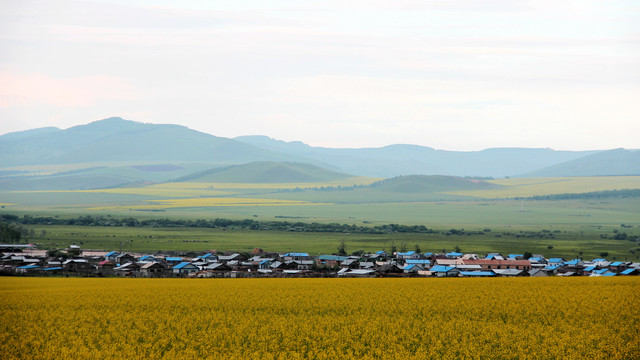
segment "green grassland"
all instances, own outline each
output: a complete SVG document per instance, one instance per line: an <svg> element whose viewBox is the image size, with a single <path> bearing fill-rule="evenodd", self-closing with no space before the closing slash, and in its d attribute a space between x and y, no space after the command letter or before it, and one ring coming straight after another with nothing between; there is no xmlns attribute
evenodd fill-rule
<svg viewBox="0 0 640 360"><path fill-rule="evenodd" d="M230 251L250 252L257 247L272 252L305 251L314 254L335 253L340 242L344 241L349 252L360 250L371 252L382 250L390 251L393 245L398 249L414 250L417 244L423 252L451 251L457 246L466 252L482 254L495 251L507 253L523 253L527 251L548 256L598 258L602 252L608 252L610 257L618 259L638 259L640 252L633 254L628 250L638 248L633 243L625 240L601 239L598 234L613 234L610 228L595 228L581 234L574 231L543 229L546 234L553 234L554 238L542 238L534 233L516 229L492 229L488 232L469 235L459 235L400 233L389 234L307 233L291 231L260 231L189 228L146 228L112 227L50 226L33 225L26 228L34 230L34 235L28 240L46 249L65 248L72 244L80 245L85 249L118 250L143 253L175 251L175 252ZM640 235L640 228L618 228L614 230Z"/></svg>
<svg viewBox="0 0 640 360"><path fill-rule="evenodd" d="M48 236L30 240L46 247L63 246L82 241L85 249L117 250L122 242L126 251L145 251L224 250L247 251L257 247L270 251L305 251L313 253L332 253L344 238L350 251L390 249L392 242L398 249L403 244L411 251L417 244L424 251L451 250L457 245L465 251L483 253L493 251L520 253L526 251L563 256L598 256L603 251L621 259L637 259L637 242L602 239L617 230L640 236L640 199L609 197L592 199L552 200L515 200L516 196L544 195L621 189L640 188L640 177L615 177L508 179L485 181L445 177L402 177L377 183L379 179L350 177L320 182L276 183L204 183L189 181L81 191L0 191L0 213L70 217L90 215L140 218L212 219L217 218L312 222L374 225L394 223L410 225L417 224L442 231L450 229L480 230L490 228L491 233L480 236L447 236L440 234L405 234L371 235L198 229L102 228L86 227L34 227L36 233L44 229ZM514 236L521 232L538 232L544 229L555 234L555 239ZM238 204L239 199L255 199L251 205ZM212 199L223 206L207 206ZM173 201L165 206L158 200Z"/></svg>

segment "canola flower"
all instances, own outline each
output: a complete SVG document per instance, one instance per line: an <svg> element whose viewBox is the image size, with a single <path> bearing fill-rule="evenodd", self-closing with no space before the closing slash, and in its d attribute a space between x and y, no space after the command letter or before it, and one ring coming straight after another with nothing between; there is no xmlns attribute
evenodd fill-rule
<svg viewBox="0 0 640 360"><path fill-rule="evenodd" d="M161 279L0 278L0 352L4 359L103 359L108 358L245 359L638 359L640 355L640 279L636 277L615 278L429 279Z"/></svg>

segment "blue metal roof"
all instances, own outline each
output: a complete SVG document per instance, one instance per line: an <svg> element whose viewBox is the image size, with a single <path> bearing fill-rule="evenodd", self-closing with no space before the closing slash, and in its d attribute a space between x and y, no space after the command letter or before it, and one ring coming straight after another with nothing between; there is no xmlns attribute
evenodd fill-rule
<svg viewBox="0 0 640 360"><path fill-rule="evenodd" d="M385 251L379 251L375 253L378 255L387 254Z"/></svg>
<svg viewBox="0 0 640 360"><path fill-rule="evenodd" d="M561 258L551 258L547 260L549 261L547 262L558 263L565 261Z"/></svg>
<svg viewBox="0 0 640 360"><path fill-rule="evenodd" d="M579 262L583 260L578 259L575 259L571 260L563 263L566 265L578 265Z"/></svg>
<svg viewBox="0 0 640 360"><path fill-rule="evenodd" d="M182 258L180 257L166 257L165 260L167 261L174 262L178 262L182 261Z"/></svg>
<svg viewBox="0 0 640 360"><path fill-rule="evenodd" d="M464 276L496 276L496 274L494 272L490 271L461 271L460 274Z"/></svg>
<svg viewBox="0 0 640 360"><path fill-rule="evenodd" d="M181 262L181 263L173 267L173 269L181 269L188 265L192 265L193 267L197 267L196 266L188 262Z"/></svg>
<svg viewBox="0 0 640 360"><path fill-rule="evenodd" d="M528 260L531 262L539 262L543 260L543 258L537 257L533 257Z"/></svg>
<svg viewBox="0 0 640 360"><path fill-rule="evenodd" d="M547 266L543 269L546 270L554 270L560 267L559 265L550 265L548 266Z"/></svg>
<svg viewBox="0 0 640 360"><path fill-rule="evenodd" d="M508 256L509 258L524 257L524 255L522 254L509 254Z"/></svg>
<svg viewBox="0 0 640 360"><path fill-rule="evenodd" d="M415 254L415 251L407 251L409 252L399 253L397 254L400 256L410 256Z"/></svg>
<svg viewBox="0 0 640 360"><path fill-rule="evenodd" d="M592 272L598 274L603 274L609 271L607 270L609 269L599 269L601 270L596 270Z"/></svg>
<svg viewBox="0 0 640 360"><path fill-rule="evenodd" d="M40 270L45 271L50 271L57 270L61 270L64 268L58 267L54 267L52 268L44 268Z"/></svg>
<svg viewBox="0 0 640 360"><path fill-rule="evenodd" d="M151 259L155 259L156 258L151 255L146 255L144 256L143 256L139 259L142 261L144 261L151 258Z"/></svg>
<svg viewBox="0 0 640 360"><path fill-rule="evenodd" d="M285 256L298 257L309 257L309 254L307 253L302 253L290 252L292 253L285 254Z"/></svg>
<svg viewBox="0 0 640 360"><path fill-rule="evenodd" d="M586 268L583 270L589 272L594 270L598 267L594 266L590 266Z"/></svg>
<svg viewBox="0 0 640 360"><path fill-rule="evenodd" d="M611 266L619 266L623 265L623 262L619 261L615 262L614 262L609 265Z"/></svg>
<svg viewBox="0 0 640 360"><path fill-rule="evenodd" d="M636 269L630 268L629 269L622 271L621 274L626 275L633 273Z"/></svg>
<svg viewBox="0 0 640 360"><path fill-rule="evenodd" d="M608 272L601 274L601 276L615 276L618 274L611 272Z"/></svg>
<svg viewBox="0 0 640 360"><path fill-rule="evenodd" d="M24 265L26 266L22 266L15 268L18 269L32 269L39 268L39 266L37 265Z"/></svg>
<svg viewBox="0 0 640 360"><path fill-rule="evenodd" d="M409 259L405 261L407 262L405 263L410 264L429 264L431 263L430 260L426 259Z"/></svg>
<svg viewBox="0 0 640 360"><path fill-rule="evenodd" d="M430 271L435 272L448 272L456 268L452 267L448 267L443 265L438 265L431 268Z"/></svg>
<svg viewBox="0 0 640 360"><path fill-rule="evenodd" d="M463 255L463 253L457 252L449 252L451 253L447 253L446 256L458 257Z"/></svg>
<svg viewBox="0 0 640 360"><path fill-rule="evenodd" d="M604 262L608 260L601 258L596 259L592 260L592 262Z"/></svg>
<svg viewBox="0 0 640 360"><path fill-rule="evenodd" d="M108 256L106 257L111 256L117 254L118 254L120 253L116 251L112 251L108 253L104 256Z"/></svg>
<svg viewBox="0 0 640 360"><path fill-rule="evenodd" d="M344 261L348 259L348 257L332 255L322 255L318 257L318 260L340 261Z"/></svg>

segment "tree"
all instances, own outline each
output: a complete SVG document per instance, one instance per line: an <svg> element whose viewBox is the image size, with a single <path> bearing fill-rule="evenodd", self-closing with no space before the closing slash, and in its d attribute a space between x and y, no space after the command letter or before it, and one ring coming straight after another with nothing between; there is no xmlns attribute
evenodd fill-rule
<svg viewBox="0 0 640 360"><path fill-rule="evenodd" d="M338 250L337 255L341 256L345 256L347 255L345 239L341 240L339 246L338 245Z"/></svg>
<svg viewBox="0 0 640 360"><path fill-rule="evenodd" d="M528 260L529 259L532 257L532 253L528 251L526 251L525 253L524 251L523 257Z"/></svg>
<svg viewBox="0 0 640 360"><path fill-rule="evenodd" d="M462 252L462 250L457 244L454 249L454 252L458 252L458 253Z"/></svg>
<svg viewBox="0 0 640 360"><path fill-rule="evenodd" d="M22 233L20 229L17 228L13 225L8 223L0 222L0 242L9 243L19 243L22 237Z"/></svg>
<svg viewBox="0 0 640 360"><path fill-rule="evenodd" d="M422 253L420 246L417 244L415 246L415 252L418 253Z"/></svg>

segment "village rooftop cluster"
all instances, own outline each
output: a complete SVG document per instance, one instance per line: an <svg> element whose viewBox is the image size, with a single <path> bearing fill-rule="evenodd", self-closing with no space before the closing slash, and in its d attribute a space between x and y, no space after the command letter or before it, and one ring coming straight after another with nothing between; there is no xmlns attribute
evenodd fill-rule
<svg viewBox="0 0 640 360"><path fill-rule="evenodd" d="M165 255L138 255L113 251L99 255L83 255L79 247L74 245L69 250L80 256L66 259L52 257L29 255L27 251L34 248L30 245L0 245L1 255L1 270L2 274L76 276L174 277L408 277L506 277L539 276L618 276L640 275L640 263L618 261L612 262L602 258L587 261L580 259L548 258L535 254L528 258L521 254L503 255L495 252L483 257L473 254L459 252L439 253L398 252L391 254L384 251L348 256L329 255L311 256L304 252L268 253L256 248L251 254L227 253L206 253L184 257Z"/></svg>

